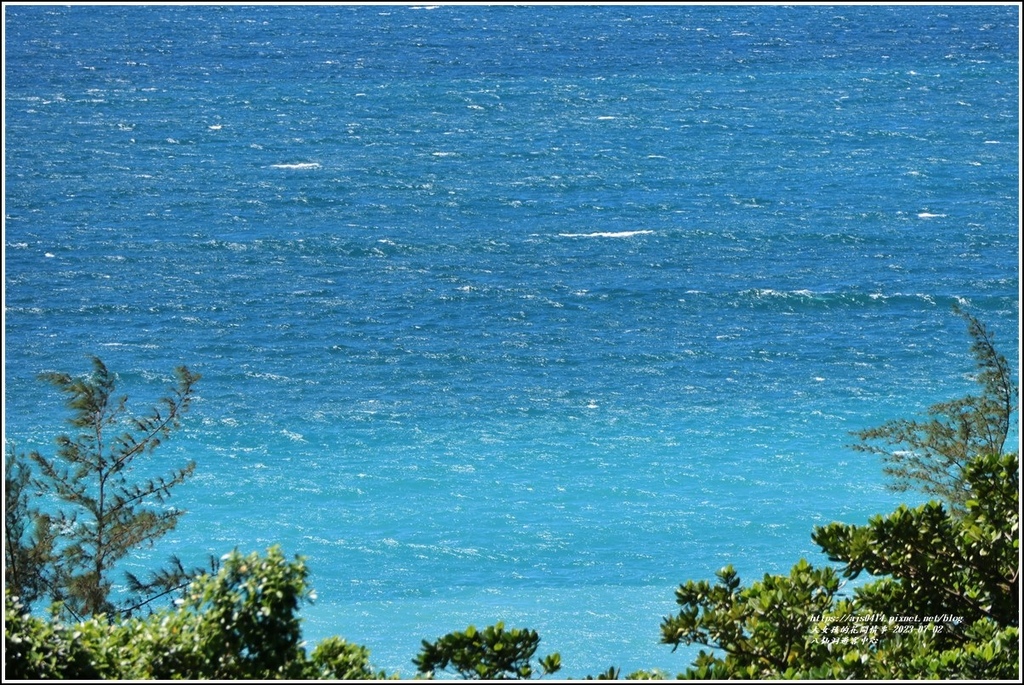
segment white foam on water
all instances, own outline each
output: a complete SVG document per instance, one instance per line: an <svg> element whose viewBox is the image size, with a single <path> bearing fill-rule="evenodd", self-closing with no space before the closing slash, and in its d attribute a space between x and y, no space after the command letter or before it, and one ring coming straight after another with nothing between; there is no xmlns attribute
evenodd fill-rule
<svg viewBox="0 0 1024 685"><path fill-rule="evenodd" d="M637 231L609 232L577 233L563 233L557 234L561 237L568 237L572 238L583 237L622 238L626 238L638 235L652 234L656 232L649 230L639 230Z"/></svg>

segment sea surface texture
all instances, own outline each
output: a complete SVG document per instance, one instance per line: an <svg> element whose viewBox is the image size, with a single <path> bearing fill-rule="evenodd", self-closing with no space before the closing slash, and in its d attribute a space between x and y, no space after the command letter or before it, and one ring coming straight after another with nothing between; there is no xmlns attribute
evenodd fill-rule
<svg viewBox="0 0 1024 685"><path fill-rule="evenodd" d="M188 512L174 532L130 562L137 573L177 553L188 565L231 551L261 551L275 543L307 558L318 600L301 611L310 644L335 634L370 648L374 665L410 677L421 640L499 621L540 632L540 653L561 652L566 677L637 668L685 669L694 651L659 645L659 623L676 610L674 588L733 563L745 581L788 570L799 558L828 563L810 538L814 525L861 522L920 496L888 492L878 459L851 450L852 431L923 413L927 406L974 390L966 326L951 310L959 302L983 321L1016 367L1019 341L1019 10L1014 4L957 6L5 6L5 438L19 450L46 449L68 428L62 398L36 378L43 371L89 372L91 354L104 359L139 414L153 405L182 363L204 376L184 428L153 455L158 471L197 460L196 475L170 501Z"/></svg>

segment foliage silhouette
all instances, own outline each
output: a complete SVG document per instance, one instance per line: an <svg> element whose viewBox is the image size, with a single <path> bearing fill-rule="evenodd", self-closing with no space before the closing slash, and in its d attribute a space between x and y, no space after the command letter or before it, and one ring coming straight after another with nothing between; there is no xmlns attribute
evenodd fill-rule
<svg viewBox="0 0 1024 685"><path fill-rule="evenodd" d="M74 435L59 435L54 458L33 450L27 458L10 447L5 472L5 520L12 521L5 544L5 580L28 606L44 596L60 604L61 610L74 619L112 611L128 614L185 585L191 575L176 558L145 582L128 573L127 584L134 596L112 601L113 575L120 561L140 547L152 544L176 526L184 511L165 505L174 487L186 481L196 469L193 461L162 476L132 480L141 459L149 455L181 425L181 417L188 411L199 376L183 366L176 369L177 383L149 414L129 416L126 396L116 396L116 377L99 358L92 358L93 373L78 379L63 373L47 373L40 376L65 396ZM39 476L30 480L30 466L38 468ZM33 506L32 495L44 505Z"/></svg>
<svg viewBox="0 0 1024 685"><path fill-rule="evenodd" d="M890 487L897 492L918 489L947 503L957 511L962 511L970 494L964 483L963 470L973 456L1002 454L1014 420L1018 399L1018 390L1008 360L996 350L992 335L977 318L958 306L953 310L965 320L971 341L970 351L975 360L977 372L975 379L981 393L933 405L928 410L926 420L900 419L890 420L877 427L855 432L860 442L850 446L855 450L881 455L885 472L893 479Z"/></svg>

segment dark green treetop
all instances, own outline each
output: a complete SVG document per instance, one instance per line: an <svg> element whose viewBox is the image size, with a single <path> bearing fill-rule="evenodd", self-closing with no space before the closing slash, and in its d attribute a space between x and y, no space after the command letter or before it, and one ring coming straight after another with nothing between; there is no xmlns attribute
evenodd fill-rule
<svg viewBox="0 0 1024 685"><path fill-rule="evenodd" d="M538 647L540 638L536 631L525 629L506 629L501 621L480 631L471 625L465 631L449 633L432 643L424 640L421 652L412 660L421 674L429 674L451 668L463 678L488 680L505 679L529 679L535 673L531 661ZM560 656L556 653L539 659L542 674L552 674L560 669Z"/></svg>

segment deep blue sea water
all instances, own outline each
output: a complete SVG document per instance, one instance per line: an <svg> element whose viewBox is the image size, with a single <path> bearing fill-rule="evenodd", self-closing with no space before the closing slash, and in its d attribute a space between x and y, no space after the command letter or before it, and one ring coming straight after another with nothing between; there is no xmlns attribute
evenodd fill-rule
<svg viewBox="0 0 1024 685"><path fill-rule="evenodd" d="M88 372L90 354L103 358L141 413L167 388L179 363L204 375L185 429L155 454L167 468L195 458L197 474L171 501L189 512L169 537L134 563L143 568L175 551L189 564L232 550L262 550L274 542L307 558L319 599L302 611L311 643L334 633L370 648L375 665L410 677L421 640L498 621L539 630L542 653L560 651L569 678L619 667L683 670L693 652L659 645L659 621L674 611L674 587L733 563L746 580L787 571L799 557L826 562L809 538L813 526L837 520L858 523L916 497L888 492L877 460L849 450L850 433L967 393L973 368L964 323L950 312L959 301L980 317L1015 363L1019 347L1019 9L1015 6L6 6L5 12L5 438L21 449L48 449L65 426L61 400L35 378L42 371Z"/></svg>

